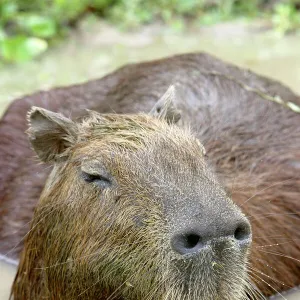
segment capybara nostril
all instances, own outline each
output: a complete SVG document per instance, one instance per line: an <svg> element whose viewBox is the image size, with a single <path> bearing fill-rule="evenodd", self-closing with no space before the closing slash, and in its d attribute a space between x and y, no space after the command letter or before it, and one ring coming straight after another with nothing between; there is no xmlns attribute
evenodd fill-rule
<svg viewBox="0 0 300 300"><path fill-rule="evenodd" d="M174 251L178 253L183 255L188 254L197 253L204 245L201 240L201 236L196 233L192 232L185 232L187 233L183 233L175 235L171 240L171 244Z"/></svg>
<svg viewBox="0 0 300 300"><path fill-rule="evenodd" d="M246 221L242 222L244 223L239 223L234 232L234 237L238 242L243 243L247 242L250 243L251 241L251 231L250 224Z"/></svg>
<svg viewBox="0 0 300 300"><path fill-rule="evenodd" d="M207 228L198 220L196 225L200 229L184 229L180 232L175 234L171 239L171 246L174 251L182 255L191 254L195 255L199 253L206 245L213 245L216 241L218 245L223 244L227 241L234 239L238 246L241 248L249 247L251 242L251 229L250 224L247 219L235 218L233 217L225 221L220 218L215 218L209 227Z"/></svg>

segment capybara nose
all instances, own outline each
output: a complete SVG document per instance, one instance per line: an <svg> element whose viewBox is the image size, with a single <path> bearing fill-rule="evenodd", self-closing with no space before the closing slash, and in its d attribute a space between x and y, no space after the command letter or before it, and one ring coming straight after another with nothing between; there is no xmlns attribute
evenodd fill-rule
<svg viewBox="0 0 300 300"><path fill-rule="evenodd" d="M174 251L180 254L185 255L185 254L198 253L205 245L205 244L202 240L200 234L196 233L193 231L186 231L188 232L184 232L174 235L171 240L171 245Z"/></svg>
<svg viewBox="0 0 300 300"><path fill-rule="evenodd" d="M249 223L247 219L243 219L236 222L230 222L230 224L224 224L221 227L217 226L209 226L207 230L195 229L197 226L184 229L180 232L175 234L171 239L171 246L174 251L182 255L193 254L197 254L210 243L213 241L219 244L221 244L217 242L224 242L230 240L234 241L239 247L244 248L249 246L251 242L251 228ZM221 229L211 229L213 228L223 228Z"/></svg>

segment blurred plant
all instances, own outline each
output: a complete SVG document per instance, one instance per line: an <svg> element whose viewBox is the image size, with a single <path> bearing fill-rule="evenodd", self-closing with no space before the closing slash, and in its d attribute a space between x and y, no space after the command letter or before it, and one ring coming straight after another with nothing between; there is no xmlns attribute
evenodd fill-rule
<svg viewBox="0 0 300 300"><path fill-rule="evenodd" d="M261 15L266 10L276 30L282 34L299 27L300 20L299 9L299 0L288 0L284 1L274 0L0 0L0 58L3 62L12 63L28 61L46 51L51 44L64 35L81 19L87 14L92 14L106 19L126 29L135 27L158 20L162 21L177 31L183 30L187 22L198 20L202 24L211 24L239 17L253 18Z"/></svg>
<svg viewBox="0 0 300 300"><path fill-rule="evenodd" d="M48 40L56 35L56 23L49 17L19 10L19 7L17 1L7 1L0 4L0 51L2 59L7 62L20 62L29 60L45 51L48 46Z"/></svg>
<svg viewBox="0 0 300 300"><path fill-rule="evenodd" d="M274 8L274 12L272 18L272 22L276 31L279 35L282 35L295 29L300 28L300 13L298 9L297 11L297 5L296 1L288 1L290 2L282 3L278 3ZM300 4L299 1L298 4Z"/></svg>
<svg viewBox="0 0 300 300"><path fill-rule="evenodd" d="M41 15L37 15L32 13L28 13L18 10L18 3L13 1L8 1L0 3L0 32L1 30L0 45L2 59L8 62L19 62L28 60L38 55L46 50L48 46L47 39L53 37L56 33L56 27L54 22L49 18Z"/></svg>

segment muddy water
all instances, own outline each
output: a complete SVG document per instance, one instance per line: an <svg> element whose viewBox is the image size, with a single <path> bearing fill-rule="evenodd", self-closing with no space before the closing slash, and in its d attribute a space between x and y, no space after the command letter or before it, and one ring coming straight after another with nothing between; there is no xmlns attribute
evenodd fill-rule
<svg viewBox="0 0 300 300"><path fill-rule="evenodd" d="M126 63L158 58L178 53L198 51L205 51L243 67L249 68L259 73L279 80L300 93L300 35L293 35L280 38L264 28L266 24L256 23L251 25L242 23L233 23L223 24L208 28L186 30L182 33L157 25L148 27L137 33L124 33L102 23L84 22L69 41L54 48L39 60L18 66L0 69L0 114L2 114L10 101L25 94L30 93L38 89L47 89L54 86L68 85L99 77ZM0 300L8 299L9 290L15 271L15 267L0 260ZM300 299L300 294L295 294L278 298L293 300Z"/></svg>
<svg viewBox="0 0 300 300"><path fill-rule="evenodd" d="M291 35L284 38L279 38L269 31L264 31L261 24L250 25L230 23L219 25L209 28L187 30L183 33L177 33L171 30L158 26L151 26L138 33L123 33L107 25L96 23L98 24L83 24L71 40L53 49L40 59L20 66L0 69L0 113L6 107L11 100L22 95L38 89L47 89L53 86L71 84L85 81L89 79L99 77L126 63L153 59L178 53L197 51L206 51L226 60L268 76L278 79L299 92L300 88L299 82L300 76L300 35Z"/></svg>

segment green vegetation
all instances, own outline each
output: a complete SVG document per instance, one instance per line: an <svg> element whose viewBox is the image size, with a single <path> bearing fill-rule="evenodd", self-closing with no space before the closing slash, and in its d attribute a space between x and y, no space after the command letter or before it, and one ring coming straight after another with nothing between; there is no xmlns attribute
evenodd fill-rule
<svg viewBox="0 0 300 300"><path fill-rule="evenodd" d="M273 0L0 0L0 60L9 63L28 61L46 51L49 46L54 43L67 33L81 19L87 15L93 14L116 24L124 29L133 28L159 20L176 29L183 29L186 23L193 23L206 25L241 17L246 18L265 17L269 19L278 33L283 34L300 28L300 0L279 1Z"/></svg>
<svg viewBox="0 0 300 300"><path fill-rule="evenodd" d="M300 27L300 1L289 1L291 2L283 3L279 3L275 6L274 7L274 11L272 17L272 22L275 29L279 34L284 34L293 30L299 29Z"/></svg>

